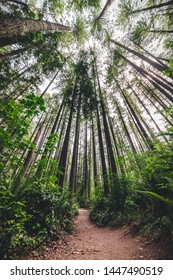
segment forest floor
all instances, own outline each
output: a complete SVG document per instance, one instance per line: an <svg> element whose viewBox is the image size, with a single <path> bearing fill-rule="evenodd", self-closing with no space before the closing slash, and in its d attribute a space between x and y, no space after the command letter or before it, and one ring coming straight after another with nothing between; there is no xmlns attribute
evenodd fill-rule
<svg viewBox="0 0 173 280"><path fill-rule="evenodd" d="M53 242L47 246L43 246L42 250L36 250L31 252L25 259L41 260L111 260L143 260L150 260L167 259L168 256L166 251L157 243L152 243L146 240L142 237L140 235L132 236L128 226L120 227L122 228L115 229L108 227L101 228L92 223L89 218L89 211L85 209L79 209L79 215L75 218L75 222L76 226L74 232L70 235L65 236L62 240Z"/></svg>

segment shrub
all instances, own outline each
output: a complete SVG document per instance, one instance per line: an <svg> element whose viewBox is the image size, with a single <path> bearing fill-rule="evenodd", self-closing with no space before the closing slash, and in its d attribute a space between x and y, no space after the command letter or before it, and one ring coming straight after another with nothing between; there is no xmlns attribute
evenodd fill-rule
<svg viewBox="0 0 173 280"><path fill-rule="evenodd" d="M0 256L2 259L11 257L16 258L18 254L25 253L30 249L35 246L41 245L45 241L60 238L63 231L70 233L74 226L73 218L77 211L77 206L75 203L71 203L67 192L62 193L56 185L51 182L47 183L41 180L37 180L25 186L19 195L14 195L4 187L0 187Z"/></svg>
<svg viewBox="0 0 173 280"><path fill-rule="evenodd" d="M16 197L9 191L3 187L0 187L0 249L1 247L0 253L0 257L2 258L6 258L13 251L17 249L19 251L22 247L25 251L26 250L31 246L35 243L34 239L33 239L29 237L25 228L25 224L31 219L31 216L26 212L26 208L25 204L19 201L17 201Z"/></svg>

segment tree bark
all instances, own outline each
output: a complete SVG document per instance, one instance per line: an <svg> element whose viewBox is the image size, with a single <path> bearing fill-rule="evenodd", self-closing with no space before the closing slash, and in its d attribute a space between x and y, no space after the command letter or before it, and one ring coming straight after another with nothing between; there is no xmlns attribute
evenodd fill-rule
<svg viewBox="0 0 173 280"><path fill-rule="evenodd" d="M21 18L6 16L1 16L0 21L0 38L6 38L10 36L17 35L23 35L27 33L41 31L52 31L50 30L57 31L72 31L72 29L70 27L55 23L44 21L35 20L26 18Z"/></svg>
<svg viewBox="0 0 173 280"><path fill-rule="evenodd" d="M52 133L53 135L56 131L56 129L60 115L64 104L64 100L63 100L59 108L58 109L57 115L53 124L53 126L49 134L49 137ZM40 178L42 176L43 170L41 165L39 165L37 171L36 175ZM44 150L43 154L41 158L41 160L46 159L47 155L48 157L49 152L47 148L44 148Z"/></svg>
<svg viewBox="0 0 173 280"><path fill-rule="evenodd" d="M93 169L94 177L94 185L96 189L97 186L97 172L98 174L97 170L97 166L96 153L95 138L94 123L93 118L93 114L92 117L92 139L93 155L93 167L94 171Z"/></svg>
<svg viewBox="0 0 173 280"><path fill-rule="evenodd" d="M100 152L100 156L102 169L103 183L104 194L106 197L110 193L109 188L108 181L108 177L106 163L104 150L103 141L101 125L99 113L98 104L96 109L97 123L97 127L99 143ZM94 77L95 96L96 98L96 82ZM93 64L93 69L95 74L96 70L94 65Z"/></svg>
<svg viewBox="0 0 173 280"><path fill-rule="evenodd" d="M119 88L121 92L125 102L126 102L126 104L134 118L144 138L146 142L148 147L151 149L153 148L153 146L150 138L148 134L141 123L134 109L129 101L129 100L124 92L121 88L118 82L115 80L117 85Z"/></svg>
<svg viewBox="0 0 173 280"><path fill-rule="evenodd" d="M71 103L70 114L67 127L65 136L63 144L60 158L58 164L59 168L61 172L61 174L57 174L58 180L57 182L61 189L62 190L63 190L64 180L65 172L67 161L68 146L69 146L70 133L72 121L73 113L73 108L76 95L76 80L75 82L72 99Z"/></svg>
<svg viewBox="0 0 173 280"><path fill-rule="evenodd" d="M120 54L122 58L123 58L138 72L144 77L154 86L169 100L173 103L173 97L165 90L167 90L172 93L173 93L173 88L172 88L168 85L164 82L161 81L155 77L148 71L148 72L146 71L142 68L138 66L128 59L122 55Z"/></svg>
<svg viewBox="0 0 173 280"><path fill-rule="evenodd" d="M88 188L88 143L87 130L88 130L87 126L87 122L86 120L85 127L85 137L84 146L85 146L83 165L83 177L82 190L82 194L83 196L84 194L85 198L88 193L87 186Z"/></svg>
<svg viewBox="0 0 173 280"><path fill-rule="evenodd" d="M104 193L106 196L110 193L109 192L108 177L106 165L104 150L103 143L102 133L100 121L99 112L97 107L97 126L99 142L100 151L100 155L102 167L103 181L104 189Z"/></svg>
<svg viewBox="0 0 173 280"><path fill-rule="evenodd" d="M107 119L105 108L105 104L104 103L102 94L101 89L100 82L98 74L96 62L95 64L95 68L97 80L98 83L99 95L102 111L103 122L104 126L105 137L107 145L108 155L110 162L112 174L117 175L117 168L115 162L115 157L113 152L111 139Z"/></svg>
<svg viewBox="0 0 173 280"><path fill-rule="evenodd" d="M166 64L161 61L162 59L158 57L157 57L148 51L143 47L135 42L136 41L131 40L134 45L141 49L147 54L153 58L160 64L164 67L166 67L164 68L168 67ZM168 60L163 60L168 62L170 61Z"/></svg>
<svg viewBox="0 0 173 280"><path fill-rule="evenodd" d="M150 33L161 34L168 34L166 33L171 34L173 33L173 30L149 30Z"/></svg>
<svg viewBox="0 0 173 280"><path fill-rule="evenodd" d="M29 6L25 3L20 1L14 0L4 0L0 1L1 2L11 2L17 4L22 5L26 7L27 7Z"/></svg>
<svg viewBox="0 0 173 280"><path fill-rule="evenodd" d="M129 145L130 143L131 150L135 153L136 153L136 149L133 142L131 138L131 136L129 132L127 127L126 122L125 122L120 109L117 103L116 102L116 107L119 117L120 120L123 126L125 132L128 139Z"/></svg>
<svg viewBox="0 0 173 280"><path fill-rule="evenodd" d="M169 67L165 66L167 65L164 66L159 63L156 62L152 60L148 57L147 57L144 55L134 50L130 49L131 48L124 46L126 45L123 45L120 43L114 40L110 39L110 42L114 43L114 44L119 46L129 52L138 57L144 61L145 61L150 65L152 66L159 71L161 71L161 72Z"/></svg>
<svg viewBox="0 0 173 280"><path fill-rule="evenodd" d="M133 14L145 11L148 11L153 9L157 9L168 6L173 4L173 1L166 1L168 2L157 4L158 5L153 5L145 8L132 11L130 14Z"/></svg>
<svg viewBox="0 0 173 280"><path fill-rule="evenodd" d="M16 55L18 55L26 51L27 49L26 48L22 48L22 49L15 50L5 54L1 55L0 56L0 61L3 60L11 58Z"/></svg>
<svg viewBox="0 0 173 280"><path fill-rule="evenodd" d="M160 128L152 116L150 112L147 107L146 107L144 103L136 92L128 82L128 85L131 89L135 96L139 102L143 107L154 124L157 129L159 133L161 133L161 129ZM163 136L164 140L167 141L167 138Z"/></svg>
<svg viewBox="0 0 173 280"><path fill-rule="evenodd" d="M76 191L76 179L77 169L78 151L79 138L80 126L80 120L81 102L81 91L79 94L78 105L78 107L76 121L75 135L73 151L72 162L71 166L70 179L70 187L71 195L73 198L73 195Z"/></svg>

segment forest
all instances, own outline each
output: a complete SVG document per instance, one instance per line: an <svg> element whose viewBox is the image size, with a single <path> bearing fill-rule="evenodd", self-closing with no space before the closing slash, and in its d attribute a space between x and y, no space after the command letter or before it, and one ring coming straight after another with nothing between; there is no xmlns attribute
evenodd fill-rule
<svg viewBox="0 0 173 280"><path fill-rule="evenodd" d="M89 209L91 221L99 227L109 227L118 228L130 224L133 231L148 238L154 242L162 241L173 245L173 30L173 1L163 0L39 0L35 1L29 0L0 0L0 259L18 259L21 253L27 255L29 251L40 247L47 242L59 240L64 233L69 234L75 230L74 220L79 208Z"/></svg>

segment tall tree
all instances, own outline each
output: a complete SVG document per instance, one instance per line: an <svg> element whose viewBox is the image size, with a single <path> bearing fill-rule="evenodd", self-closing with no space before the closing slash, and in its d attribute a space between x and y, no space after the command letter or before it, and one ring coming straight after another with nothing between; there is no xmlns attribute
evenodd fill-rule
<svg viewBox="0 0 173 280"><path fill-rule="evenodd" d="M41 21L27 18L19 18L11 16L8 16L2 15L0 19L0 38L7 38L14 35L22 35L30 32L45 31L51 31L49 30L58 31L72 31L71 27L66 26L59 24L45 21Z"/></svg>

